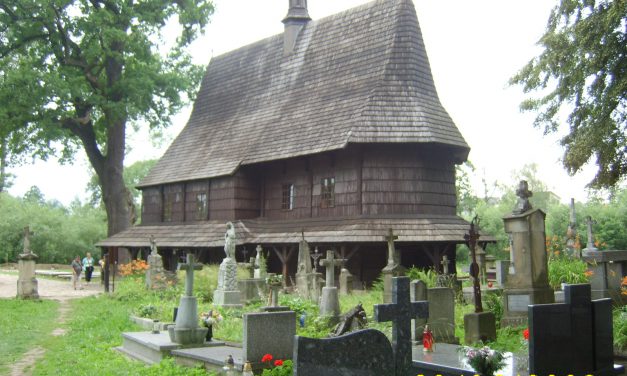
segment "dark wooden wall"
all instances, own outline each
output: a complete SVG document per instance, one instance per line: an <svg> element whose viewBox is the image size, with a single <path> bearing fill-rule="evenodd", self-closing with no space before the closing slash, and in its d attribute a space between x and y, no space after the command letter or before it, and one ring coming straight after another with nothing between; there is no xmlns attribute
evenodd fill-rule
<svg viewBox="0 0 627 376"><path fill-rule="evenodd" d="M157 223L164 220L164 199L169 196L172 203L171 222L191 222L199 220L219 220L224 221L262 217L273 219L293 219L315 217L346 217L364 215L391 215L432 214L455 215L456 209L455 178L455 166L451 158L437 147L427 146L402 145L356 145L343 150L316 155L243 167L234 175L205 180L146 188L143 192L142 224ZM334 206L321 207L321 179L335 177ZM283 184L294 184L294 205L291 210L282 208ZM207 193L208 207L206 218L197 219L197 194Z"/></svg>

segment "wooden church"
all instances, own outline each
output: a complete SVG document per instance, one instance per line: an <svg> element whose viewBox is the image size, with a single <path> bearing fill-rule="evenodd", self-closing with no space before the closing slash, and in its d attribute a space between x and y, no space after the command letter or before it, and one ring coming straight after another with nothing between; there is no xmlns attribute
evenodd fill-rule
<svg viewBox="0 0 627 376"><path fill-rule="evenodd" d="M284 32L211 59L187 125L138 188L143 191L142 223L98 243L113 255L123 248L135 255L148 252L149 236L154 236L168 268L173 268L180 255L192 251L204 262L218 262L224 257L223 246L227 220L236 225L238 262L253 255L258 244L269 254L269 271L284 272L288 277L295 273L299 240L303 237L321 252L334 249L348 259L347 267L359 281L373 281L386 263L388 229L393 229L403 266L439 266L443 255L454 261L456 245L462 243L470 225L456 214L455 165L465 162L470 149L438 98L412 0L379 0L315 21L308 16L307 0L289 0Z"/></svg>

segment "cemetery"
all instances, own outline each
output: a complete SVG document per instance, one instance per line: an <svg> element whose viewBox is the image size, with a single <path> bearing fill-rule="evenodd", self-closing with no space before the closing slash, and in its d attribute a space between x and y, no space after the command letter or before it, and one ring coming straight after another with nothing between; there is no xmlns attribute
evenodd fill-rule
<svg viewBox="0 0 627 376"><path fill-rule="evenodd" d="M47 229L33 218L17 232L0 227L19 243L22 249L0 269L0 354L0 375L84 375L339 376L480 376L624 375L627 362L627 241L616 228L627 227L627 190L612 191L615 207L600 212L592 203L583 216L573 198L569 206L555 204L521 177L496 204L486 197L461 206L460 169L468 160L470 147L438 97L414 3L409 0L377 0L316 20L310 18L307 0L288 0L282 33L210 58L188 122L161 158L135 183L142 199L139 223L103 235L89 245L100 252L93 282L74 267L44 268L38 261L53 249L43 237ZM607 243L625 248L607 250ZM11 13L0 6L0 16ZM113 196L102 193L104 203ZM117 8L103 3L108 12Z"/></svg>

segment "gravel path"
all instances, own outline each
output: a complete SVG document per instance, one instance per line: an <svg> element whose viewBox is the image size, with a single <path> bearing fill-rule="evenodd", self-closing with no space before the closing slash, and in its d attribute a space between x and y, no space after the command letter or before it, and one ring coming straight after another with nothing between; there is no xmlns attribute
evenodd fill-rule
<svg viewBox="0 0 627 376"><path fill-rule="evenodd" d="M78 290L73 289L71 281L59 280L54 280L46 278L38 278L38 292L41 299L49 299L58 300L60 303L56 320L59 325L64 323L71 314L71 307L69 303L70 299L80 298L101 293L103 289L99 279L93 280L91 284L82 283L84 289ZM45 349L40 346L35 346L31 350L24 354L22 358L11 366L10 376L26 376L31 375L33 366L37 361L43 357L45 353ZM0 272L0 298L16 298L18 274L7 274ZM57 336L65 334L65 328L58 327L50 334Z"/></svg>

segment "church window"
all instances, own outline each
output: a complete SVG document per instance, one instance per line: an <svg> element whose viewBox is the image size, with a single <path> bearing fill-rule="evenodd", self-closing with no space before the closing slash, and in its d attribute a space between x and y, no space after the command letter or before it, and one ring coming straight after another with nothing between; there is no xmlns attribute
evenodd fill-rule
<svg viewBox="0 0 627 376"><path fill-rule="evenodd" d="M321 207L326 208L335 207L335 177L329 177L321 179Z"/></svg>
<svg viewBox="0 0 627 376"><path fill-rule="evenodd" d="M196 198L196 219L198 220L202 220L207 219L208 211L208 207L207 194L203 192L204 193L197 193Z"/></svg>
<svg viewBox="0 0 627 376"><path fill-rule="evenodd" d="M173 202L172 198L173 198L171 194L164 194L163 207L163 220L164 222L168 222L172 221L172 212Z"/></svg>

